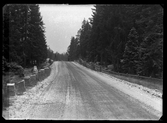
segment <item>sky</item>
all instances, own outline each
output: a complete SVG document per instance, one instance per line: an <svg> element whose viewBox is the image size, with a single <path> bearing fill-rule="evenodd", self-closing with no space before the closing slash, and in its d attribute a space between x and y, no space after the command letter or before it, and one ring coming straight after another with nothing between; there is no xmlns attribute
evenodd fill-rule
<svg viewBox="0 0 167 123"><path fill-rule="evenodd" d="M66 52L68 47L70 44L71 38L72 36L76 36L77 32L81 27L82 22L84 19L85 18L87 20L92 17L92 12L91 7L92 9L94 5L73 5L57 4L53 5L53 4L41 4L39 5L40 9L40 12L44 23L46 40L47 44L54 52L54 53L58 52L60 53L64 53Z"/></svg>

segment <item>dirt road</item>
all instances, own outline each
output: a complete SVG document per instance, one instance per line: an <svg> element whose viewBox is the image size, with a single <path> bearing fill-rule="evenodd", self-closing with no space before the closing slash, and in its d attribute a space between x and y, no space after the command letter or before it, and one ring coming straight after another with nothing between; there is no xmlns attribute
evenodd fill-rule
<svg viewBox="0 0 167 123"><path fill-rule="evenodd" d="M120 88L116 88L117 85L114 79L115 78L110 78L110 82L106 80L104 76L100 74L95 74L90 70L78 64L71 62L55 62L52 66L52 70L51 74L47 80L44 80L43 85L38 85L40 89L33 96L25 98L24 99L22 106L20 106L20 109L10 108L11 112L16 112L10 116L14 118L29 119L34 119L71 120L89 120L94 119L92 120L107 119L112 120L129 119L127 120L153 119L157 120L161 117L162 113L162 99L158 99L154 97L147 98L147 101L144 95L136 95L136 97L140 97L145 101L142 101L129 94L124 93ZM136 93L131 91L131 89L128 89L121 87L127 90L127 92ZM147 106L147 103L143 103L146 101L149 102L150 99L151 104Z"/></svg>

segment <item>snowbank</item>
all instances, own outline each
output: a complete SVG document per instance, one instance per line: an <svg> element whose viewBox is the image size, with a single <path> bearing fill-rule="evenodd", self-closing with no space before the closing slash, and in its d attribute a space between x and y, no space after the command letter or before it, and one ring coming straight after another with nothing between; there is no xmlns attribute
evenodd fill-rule
<svg viewBox="0 0 167 123"><path fill-rule="evenodd" d="M154 113L157 115L160 115L162 112L162 94L156 90L150 89L137 84L131 83L127 81L121 80L106 74L101 72L97 72L87 68L77 63L74 62L72 63L78 66L86 71L91 74L95 76L101 80L102 80L111 86L114 87L119 90L126 94L127 94L132 97L149 106L156 110Z"/></svg>
<svg viewBox="0 0 167 123"><path fill-rule="evenodd" d="M21 118L22 120L23 116L25 118L27 117L26 113L27 114L29 110L27 109L31 109L33 105L34 104L39 102L40 100L39 101L40 96L44 93L49 84L51 84L53 82L54 78L56 75L58 71L57 69L58 63L59 62L54 62L56 63L52 64L51 69L52 67L51 73L47 78L37 84L37 85L30 89L25 92L24 93L23 95L19 96L17 96L17 95L11 98L10 97L10 102L12 102L12 104L7 110L3 111L3 112L2 116L6 119L19 119Z"/></svg>

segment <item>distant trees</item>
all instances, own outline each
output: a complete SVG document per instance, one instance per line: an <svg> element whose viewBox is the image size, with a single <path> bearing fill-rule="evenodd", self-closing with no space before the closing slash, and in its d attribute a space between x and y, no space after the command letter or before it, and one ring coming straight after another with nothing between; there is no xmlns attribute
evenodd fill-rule
<svg viewBox="0 0 167 123"><path fill-rule="evenodd" d="M78 55L79 51L79 48L78 39L74 37L72 37L71 40L71 44L69 45L67 53L70 55L68 57L70 61L73 60L79 59L78 58L79 53Z"/></svg>
<svg viewBox="0 0 167 123"><path fill-rule="evenodd" d="M78 34L79 49L80 57L84 59L88 56L89 44L89 38L91 30L91 26L87 20L86 22L85 18L82 23L82 26L79 33L78 32L79 36Z"/></svg>
<svg viewBox="0 0 167 123"><path fill-rule="evenodd" d="M31 66L34 64L39 64L43 62L47 57L47 47L45 39L44 30L44 24L42 20L42 18L39 11L39 6L34 4L8 4L10 5L6 5L3 9L3 63L6 63L15 62L23 66L24 67ZM5 64L4 67L5 69Z"/></svg>
<svg viewBox="0 0 167 123"><path fill-rule="evenodd" d="M77 37L72 37L71 40L71 42L67 50L69 60L75 60L79 58L86 59L88 59L89 54L88 56L89 51L90 51L92 50L88 48L90 48L89 39L91 31L91 26L89 22L84 19L82 23L82 27L81 28L78 32L76 36Z"/></svg>
<svg viewBox="0 0 167 123"><path fill-rule="evenodd" d="M61 54L57 52L55 54L55 60L58 61L68 61L68 54L66 53L61 53Z"/></svg>
<svg viewBox="0 0 167 123"><path fill-rule="evenodd" d="M84 60L94 62L99 62L105 65L110 64L114 64L114 71L119 72L149 76L160 78L162 77L163 69L163 8L159 5L132 5L134 4L128 5L119 5L113 4L115 5L95 5L92 12L93 14L89 21L83 20L82 25L78 32L77 36L71 38L71 42L68 48L67 52L69 55L69 59L73 60L81 58Z"/></svg>
<svg viewBox="0 0 167 123"><path fill-rule="evenodd" d="M54 51L49 48L51 47L48 47L47 50L47 58L54 60L55 60L56 57L54 52L52 52Z"/></svg>

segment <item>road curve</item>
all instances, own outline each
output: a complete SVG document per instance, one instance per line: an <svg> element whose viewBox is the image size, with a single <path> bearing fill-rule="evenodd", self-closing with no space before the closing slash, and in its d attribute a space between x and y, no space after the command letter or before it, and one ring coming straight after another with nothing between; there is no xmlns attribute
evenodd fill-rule
<svg viewBox="0 0 167 123"><path fill-rule="evenodd" d="M99 77L89 73L84 69L78 65L76 65L71 62L57 62L57 65L53 65L52 69L52 73L54 73L52 77L52 82L50 79L50 84L46 87L42 94L39 96L38 101L34 102L28 110L22 116L22 118L31 119L68 120L102 120L106 119L111 120L119 120L123 119L128 120L144 120L153 119L157 120L161 117L156 115L152 112L147 110L143 106L144 104L122 92L108 84L104 81L99 79Z"/></svg>

